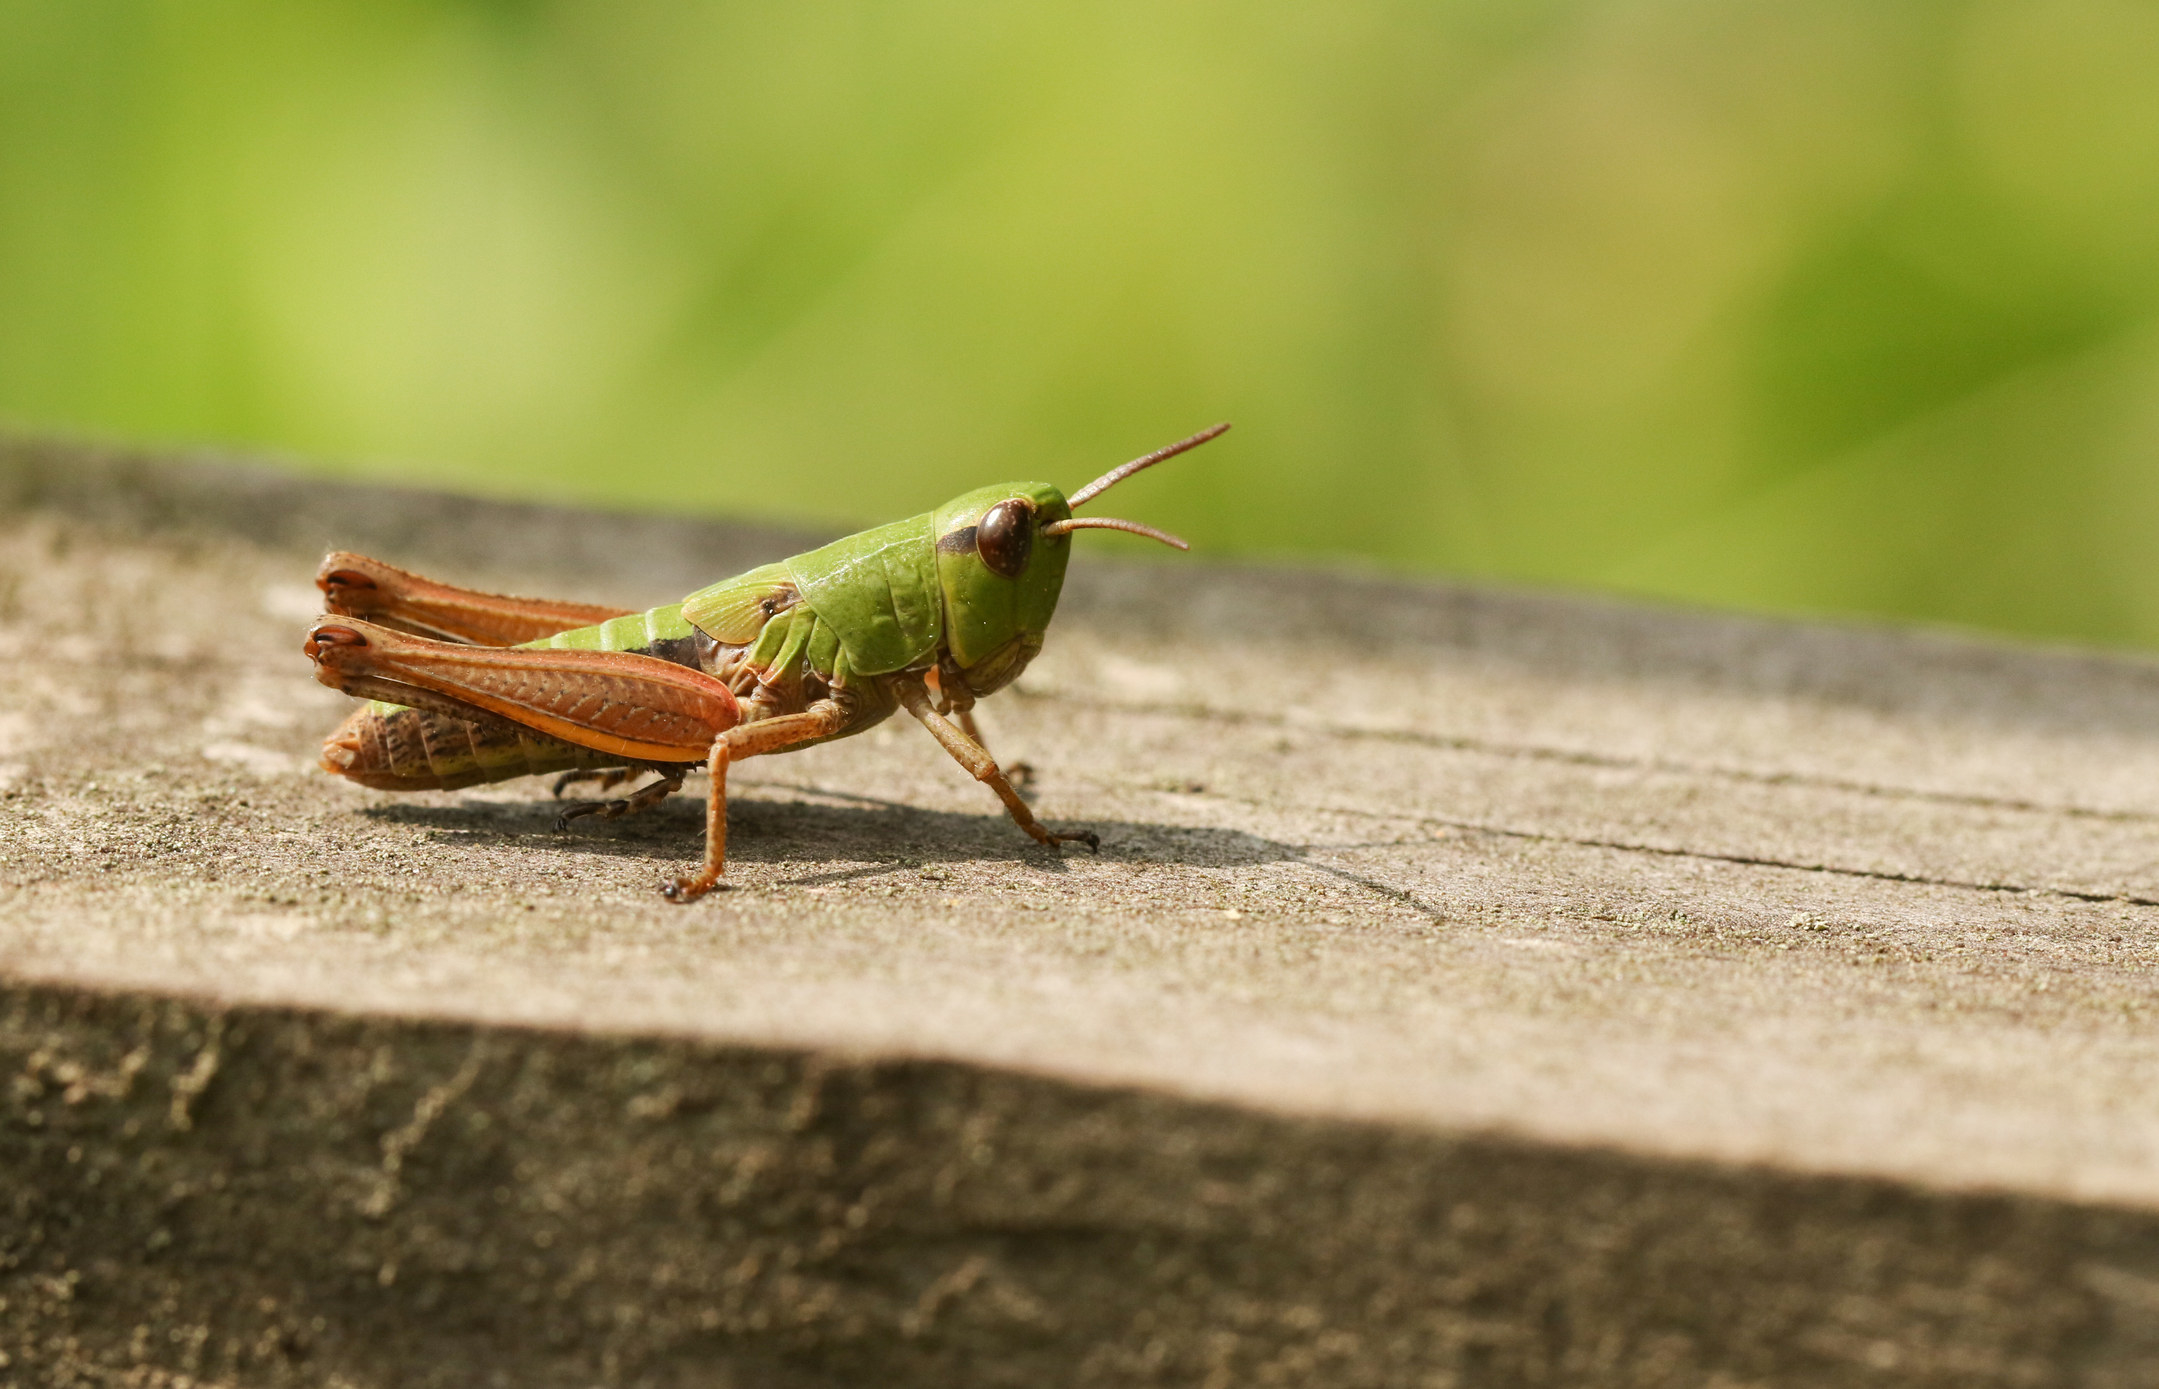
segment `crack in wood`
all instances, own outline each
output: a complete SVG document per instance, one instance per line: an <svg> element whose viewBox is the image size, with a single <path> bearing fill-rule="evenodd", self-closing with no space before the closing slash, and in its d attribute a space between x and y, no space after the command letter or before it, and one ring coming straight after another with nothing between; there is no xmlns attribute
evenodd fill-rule
<svg viewBox="0 0 2159 1389"><path fill-rule="evenodd" d="M1530 744L1511 744L1466 736L1407 729L1365 728L1195 703L1104 700L1063 692L1016 689L1013 693L1023 700L1063 704L1125 715L1152 715L1231 725L1242 725L1310 733L1347 740L1388 742L1513 759L1618 770L1650 771L1669 775L1706 777L1765 786L1793 786L1844 792L1885 799L2128 823L2159 823L2159 813L2040 802L2022 798L1894 786L1804 772L1769 771L1660 758L1641 758Z"/></svg>
<svg viewBox="0 0 2159 1389"><path fill-rule="evenodd" d="M2049 886L1953 879L1814 861L1789 860L1765 856L1573 835L1443 817L1367 811L1337 806L1315 805L1312 810L1343 816L1444 828L1527 841L1556 843L1649 855L1826 874L1894 883L2011 895L2043 895L2093 903L2159 907L2159 899L2121 891L2101 891ZM1218 799L1264 809L1267 804L1257 799L1209 793ZM1423 847L1411 842L1405 844L1333 846L1338 849L1362 848Z"/></svg>

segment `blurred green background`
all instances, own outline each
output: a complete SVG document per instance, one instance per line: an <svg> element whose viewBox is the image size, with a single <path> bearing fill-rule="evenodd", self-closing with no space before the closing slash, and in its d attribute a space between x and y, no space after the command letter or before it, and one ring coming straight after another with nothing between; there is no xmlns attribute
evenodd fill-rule
<svg viewBox="0 0 2159 1389"><path fill-rule="evenodd" d="M0 0L0 419L16 427L270 451L305 466L506 494L836 524L882 520L1012 474L1075 482L1221 417L1233 435L1122 490L1116 511L1182 530L1212 555L1327 557L1778 610L1894 615L2085 640L2159 643L2159 7L2147 0L1933 3L1892 0L1331 0L1325 4L892 0L876 4Z"/></svg>

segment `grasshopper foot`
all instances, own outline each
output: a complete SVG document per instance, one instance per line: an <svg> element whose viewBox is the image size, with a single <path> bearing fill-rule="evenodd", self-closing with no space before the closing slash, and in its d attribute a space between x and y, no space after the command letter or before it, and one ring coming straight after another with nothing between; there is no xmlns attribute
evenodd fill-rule
<svg viewBox="0 0 2159 1389"><path fill-rule="evenodd" d="M1070 833L1050 833L1050 846L1054 849L1064 843L1080 843L1085 845L1091 853L1099 854L1099 836L1090 830Z"/></svg>
<svg viewBox="0 0 2159 1389"><path fill-rule="evenodd" d="M678 774L670 777L665 776L623 798L600 801L581 801L568 804L556 818L554 826L557 832L566 831L573 820L589 816L612 819L642 811L655 805L680 788L683 777Z"/></svg>
<svg viewBox="0 0 2159 1389"><path fill-rule="evenodd" d="M708 878L701 875L696 878L675 878L661 888L662 895L671 902L681 905L694 901L710 890L728 890L733 886L715 877Z"/></svg>

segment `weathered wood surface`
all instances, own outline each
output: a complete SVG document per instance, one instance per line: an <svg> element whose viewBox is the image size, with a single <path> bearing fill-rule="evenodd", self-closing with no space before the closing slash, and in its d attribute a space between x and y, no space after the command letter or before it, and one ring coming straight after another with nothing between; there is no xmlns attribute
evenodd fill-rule
<svg viewBox="0 0 2159 1389"><path fill-rule="evenodd" d="M324 1143L378 1162L419 1113L511 1085L485 1068L583 1046L561 1131L603 1135L665 1087L622 1079L605 1047L657 1047L672 1067L771 1064L782 1090L842 1067L862 1095L945 1097L888 1129L964 1170L970 1122L1005 1133L1044 1205L1013 1198L992 1248L968 1221L883 1245L890 1269L834 1285L822 1317L874 1284L845 1334L775 1292L795 1339L685 1310L688 1340L612 1324L525 1361L519 1382L856 1382L1022 1382L1057 1364L1077 1383L2142 1383L2159 1361L2159 664L1941 635L1784 623L1477 588L1080 557L1050 647L1018 691L983 706L994 750L1034 764L1038 812L1103 834L1101 856L1037 852L919 730L905 725L738 771L731 891L685 910L654 890L698 845L694 796L640 819L558 833L535 785L393 799L331 781L311 761L346 702L312 683L299 649L314 555L334 542L466 582L642 606L786 549L776 533L425 498L22 444L0 456L0 968L16 999L5 1045L35 1079L11 1103L60 1113L58 1057L120 1030L128 998L182 998L138 1039L166 1088L72 1148L23 1148L68 1210L70 1163L137 1120L218 1172L222 1148L171 1118L202 1056L255 1080L255 1119L306 1091L290 1063L311 1029L378 1048L388 1111L316 1104ZM1185 1284L1121 1268L1123 1235L1165 1241L1212 1198L1222 1207ZM406 1376L348 1307L308 1334L354 1383ZM102 1321L23 1294L12 1301L25 1355L67 1326L94 1359ZM1093 1231L1096 1259L1030 1275L1024 1229ZM291 1353L226 1349L232 1383L312 1382ZM802 1195L805 1259L862 1222ZM411 1309L380 1312L439 1365L460 1365ZM922 1319L949 1301L988 1319L940 1342ZM393 1256L360 1254L365 1298L395 1298ZM1072 1137L1073 1086L1106 1087L1085 1142ZM1039 1194L1106 1182L1084 1219ZM262 1198L336 1206L337 1191L301 1184ZM1117 1172L1168 1206L1119 1205ZM1244 1304L1210 1301L1245 1263ZM205 1346L246 1340L205 1312ZM382 1234L358 1205L345 1244ZM709 1077L703 1113L736 1103ZM883 1133L867 1100L849 1133Z"/></svg>

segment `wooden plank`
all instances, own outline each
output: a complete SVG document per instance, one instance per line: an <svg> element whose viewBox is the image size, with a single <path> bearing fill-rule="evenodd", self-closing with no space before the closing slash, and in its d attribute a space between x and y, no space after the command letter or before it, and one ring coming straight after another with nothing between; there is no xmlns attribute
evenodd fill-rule
<svg viewBox="0 0 2159 1389"><path fill-rule="evenodd" d="M984 706L993 746L1034 764L1044 818L1098 829L1102 855L1043 856L922 735L901 726L741 771L732 893L680 910L653 889L696 851L696 804L558 836L534 787L393 798L331 782L309 766L344 701L309 682L297 639L312 606L311 549L355 543L454 580L643 605L779 551L778 534L325 487L205 464L171 470L23 443L0 454L0 778L0 968L25 1000L189 996L196 1007L434 1020L534 1047L521 1025L871 1066L925 1056L1016 1084L1129 1087L1197 1116L1274 1115L1300 1133L1381 1134L1431 1154L1476 1136L1490 1164L1571 1152L1585 1175L1536 1199L1595 1203L1613 1178L1752 1193L1723 1208L1768 1289L1794 1251L1741 1207L1780 1193L1922 1282L1919 1225L1869 1225L1867 1190L1931 1204L1969 1259L2000 1262L2000 1199L2047 1215L2050 1265L2076 1286L2044 1314L2097 1340L2045 1339L2029 1296L1966 1290L1975 1319L1947 1332L1905 1304L1863 1336L1822 1310L1727 1344L1696 1326L1670 1379L1645 1378L1658 1312L1617 1273L1590 1300L1633 1349L1567 1382L1854 1382L2135 1381L2159 1318L2159 1256L2126 1256L2068 1213L2105 1202L2114 1231L2150 1229L2158 1202L2159 666L2137 657L2015 647L1949 635L1771 622L1556 596L1295 573L1080 559L1051 646L1017 692ZM1459 1307L1417 1372L1470 1375ZM1407 1362L1349 1359L1337 1382L1401 1383ZM1279 1170L1289 1187L1324 1181L1308 1152ZM1535 1278L1508 1305L1531 1341ZM1854 1296L1865 1275L1845 1267L1822 1296ZM1700 1280L1742 1276L1697 1257ZM1291 1220L1283 1249L1320 1237Z"/></svg>

